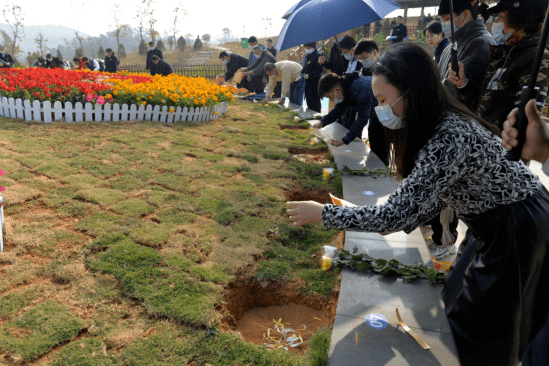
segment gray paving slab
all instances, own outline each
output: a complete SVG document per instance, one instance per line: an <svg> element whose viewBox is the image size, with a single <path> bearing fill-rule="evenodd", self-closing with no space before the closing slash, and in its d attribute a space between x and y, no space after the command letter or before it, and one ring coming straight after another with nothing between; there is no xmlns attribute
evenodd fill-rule
<svg viewBox="0 0 549 366"><path fill-rule="evenodd" d="M382 241L390 243L408 243L412 245L416 245L423 244L424 240L422 235L419 229L417 229L412 232L413 233L407 234L401 231L394 233L386 235L382 235L378 233L368 233L353 231L346 231L346 238L352 239L354 238L358 238L365 241Z"/></svg>
<svg viewBox="0 0 549 366"><path fill-rule="evenodd" d="M329 352L328 366L348 366L352 365L391 366L417 365L426 366L460 366L452 335L445 333L427 331L416 328L411 328L430 346L430 350L425 350L399 326L393 323L383 330L376 330L368 326L362 318L349 317L342 315L336 315ZM408 319L410 315L402 309L398 309L405 323L410 326ZM393 314L396 309L392 309Z"/></svg>
<svg viewBox="0 0 549 366"><path fill-rule="evenodd" d="M342 279L339 299L336 314L359 318L363 318L370 313L378 313L383 315L392 323L396 323L395 309L399 308L401 315L407 319L406 323L411 327L451 334L451 330L446 317L441 297L441 286L437 284L431 284L423 280L418 280L412 283L404 283L402 279L394 277L385 277L374 274L349 270L345 270ZM406 318L403 313L407 314Z"/></svg>

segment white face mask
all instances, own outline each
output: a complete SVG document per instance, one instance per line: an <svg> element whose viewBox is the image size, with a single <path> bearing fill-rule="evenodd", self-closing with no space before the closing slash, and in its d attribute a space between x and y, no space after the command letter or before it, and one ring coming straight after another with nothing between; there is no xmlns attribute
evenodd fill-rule
<svg viewBox="0 0 549 366"><path fill-rule="evenodd" d="M343 55L345 58L346 59L349 61L351 61L353 59L353 55L351 55L350 51L348 52L343 54Z"/></svg>
<svg viewBox="0 0 549 366"><path fill-rule="evenodd" d="M405 94L403 94L396 102L389 106L390 105L379 106L375 107L375 112L381 124L387 128L395 130L400 129L404 127L403 121L403 117L399 117L393 114L392 107L395 105L403 98Z"/></svg>
<svg viewBox="0 0 549 366"><path fill-rule="evenodd" d="M151 51L155 49L155 47L149 47L150 52Z"/></svg>
<svg viewBox="0 0 549 366"><path fill-rule="evenodd" d="M362 61L363 68L368 69L372 67L375 63L375 61L370 58L368 58Z"/></svg>
<svg viewBox="0 0 549 366"><path fill-rule="evenodd" d="M228 60L222 60L223 64L227 65L226 64L230 61Z"/></svg>
<svg viewBox="0 0 549 366"><path fill-rule="evenodd" d="M314 52L314 49L305 49L305 52L308 54L312 54L310 53Z"/></svg>
<svg viewBox="0 0 549 366"><path fill-rule="evenodd" d="M503 22L499 22L497 23L493 23L491 32L493 36L497 43L504 43L508 41L512 35L512 32L507 33L509 34L504 34L503 31L504 27L504 23Z"/></svg>
<svg viewBox="0 0 549 366"><path fill-rule="evenodd" d="M451 20L444 22L441 23L443 33L448 37L451 37ZM463 13L462 12L459 16L454 19L454 33L455 33L464 26L463 25L463 23L461 27L457 27L455 23L455 20L459 18Z"/></svg>
<svg viewBox="0 0 549 366"><path fill-rule="evenodd" d="M341 97L339 98L334 98L334 103L338 104L343 102L345 98L344 97L342 93L340 92ZM334 91L334 95L335 97L335 93Z"/></svg>

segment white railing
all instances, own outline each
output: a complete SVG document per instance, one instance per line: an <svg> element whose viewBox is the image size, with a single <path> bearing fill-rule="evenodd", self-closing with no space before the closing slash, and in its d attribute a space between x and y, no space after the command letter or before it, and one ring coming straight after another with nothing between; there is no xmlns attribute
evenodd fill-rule
<svg viewBox="0 0 549 366"><path fill-rule="evenodd" d="M28 121L42 121L47 123L54 121L76 122L127 121L141 120L168 123L183 121L205 122L218 118L227 111L227 102L223 102L212 107L181 108L177 107L174 112L169 112L168 106L134 105L105 103L104 105L88 103L84 105L78 102L73 105L69 102L62 103L57 101L52 104L48 101L43 102L17 99L2 97L0 101L0 117L16 118Z"/></svg>

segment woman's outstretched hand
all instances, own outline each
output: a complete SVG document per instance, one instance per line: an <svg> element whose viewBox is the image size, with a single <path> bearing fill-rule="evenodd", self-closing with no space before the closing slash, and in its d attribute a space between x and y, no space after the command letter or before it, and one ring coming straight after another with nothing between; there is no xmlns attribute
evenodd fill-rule
<svg viewBox="0 0 549 366"><path fill-rule="evenodd" d="M300 226L311 223L321 222L324 205L314 201L291 201L286 203L290 207L287 211L290 216L290 220L294 223L294 226Z"/></svg>

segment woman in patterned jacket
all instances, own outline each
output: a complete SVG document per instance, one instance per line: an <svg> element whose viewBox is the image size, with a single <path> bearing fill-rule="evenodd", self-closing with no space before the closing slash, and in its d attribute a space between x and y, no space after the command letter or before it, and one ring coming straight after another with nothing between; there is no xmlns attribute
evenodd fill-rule
<svg viewBox="0 0 549 366"><path fill-rule="evenodd" d="M422 48L406 42L390 48L373 68L373 92L379 103L376 112L387 133L388 142L392 144L391 164L403 179L401 184L385 203L379 206L345 207L320 204L312 201L288 203L290 218L296 226L322 221L326 227L378 233L403 231L409 233L448 206L458 213L468 230L443 290L445 307L463 365L515 365L546 319L549 309L549 258L546 254L549 243L549 193L523 162L508 162L500 139L494 132L494 126L478 119L443 86L435 63Z"/></svg>

